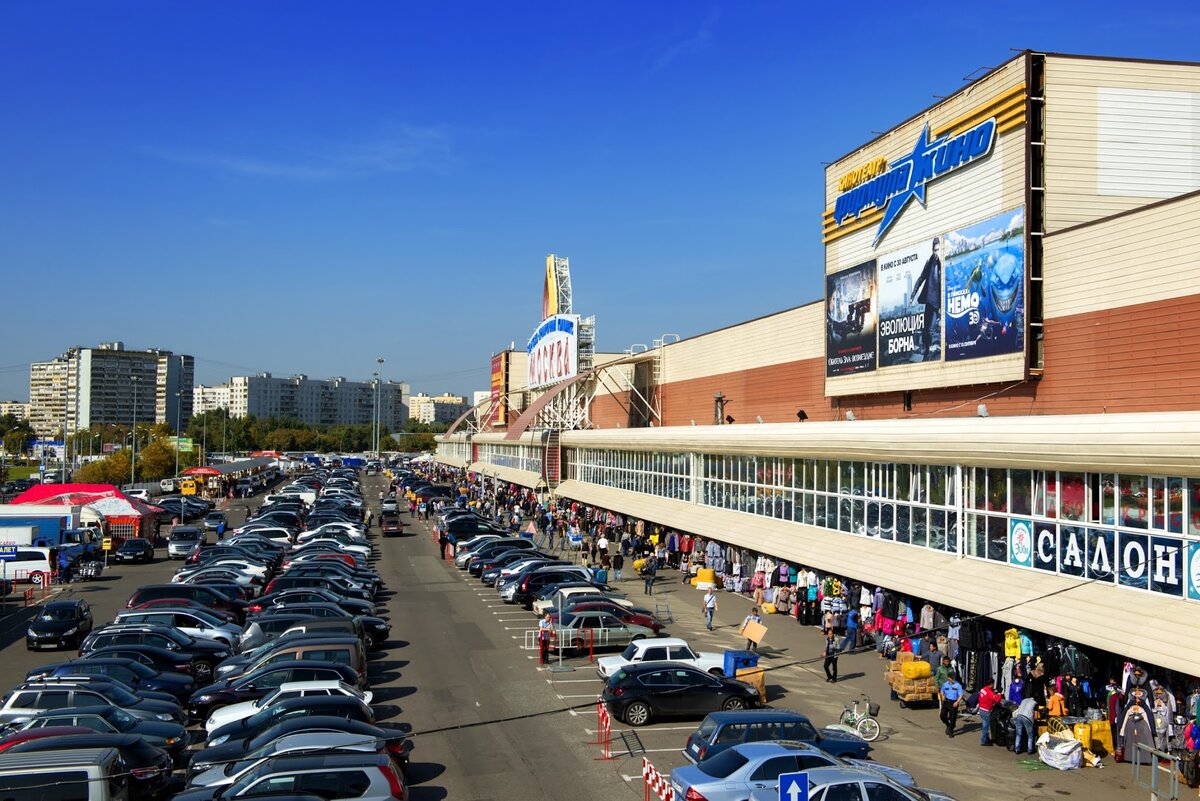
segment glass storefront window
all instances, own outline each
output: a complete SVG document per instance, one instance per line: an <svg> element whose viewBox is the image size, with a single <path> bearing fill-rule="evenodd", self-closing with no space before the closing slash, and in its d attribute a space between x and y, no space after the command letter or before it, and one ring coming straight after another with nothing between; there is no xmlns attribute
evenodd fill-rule
<svg viewBox="0 0 1200 801"><path fill-rule="evenodd" d="M1148 484L1146 476L1121 474L1119 481L1120 505L1120 524L1127 527L1145 529L1148 525Z"/></svg>
<svg viewBox="0 0 1200 801"><path fill-rule="evenodd" d="M1032 511L1032 471L1015 469L1010 471L1011 490L1010 505L1011 512L1016 515L1030 515Z"/></svg>
<svg viewBox="0 0 1200 801"><path fill-rule="evenodd" d="M895 541L903 543L913 543L912 532L912 516L914 511L912 507L906 504L901 503L896 505ZM918 508L916 511L923 514L925 510Z"/></svg>
<svg viewBox="0 0 1200 801"><path fill-rule="evenodd" d="M972 468L968 471L964 471L967 475L968 486L970 489L967 494L967 498L972 508L979 510L987 509L987 488L986 483L987 471L982 468Z"/></svg>
<svg viewBox="0 0 1200 801"><path fill-rule="evenodd" d="M987 559L992 561L1007 562L1008 558L1008 518L989 516L987 520Z"/></svg>
<svg viewBox="0 0 1200 801"><path fill-rule="evenodd" d="M852 462L852 491L855 496L862 496L865 494L865 467L863 462Z"/></svg>
<svg viewBox="0 0 1200 801"><path fill-rule="evenodd" d="M942 506L949 505L947 499L947 467L938 465L928 466L928 503ZM921 492L919 502L926 502L926 493Z"/></svg>
<svg viewBox="0 0 1200 801"><path fill-rule="evenodd" d="M1033 510L1033 515L1052 519L1057 517L1057 473L1052 471L1034 471L1033 478L1034 499Z"/></svg>
<svg viewBox="0 0 1200 801"><path fill-rule="evenodd" d="M988 504L986 508L990 511L1004 513L1008 513L1008 489L1007 485L1008 473L1006 469L988 468Z"/></svg>
<svg viewBox="0 0 1200 801"><path fill-rule="evenodd" d="M1073 521L1083 521L1086 507L1086 492L1083 474L1079 473L1065 472L1059 474L1059 502L1061 519Z"/></svg>

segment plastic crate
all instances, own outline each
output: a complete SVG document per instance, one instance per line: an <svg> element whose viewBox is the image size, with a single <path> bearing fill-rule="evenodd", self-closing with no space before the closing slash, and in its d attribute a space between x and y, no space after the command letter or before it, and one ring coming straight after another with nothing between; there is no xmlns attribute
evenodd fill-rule
<svg viewBox="0 0 1200 801"><path fill-rule="evenodd" d="M736 676L738 670L758 667L759 655L756 653L744 650L728 650L724 652L724 671L727 677L732 677Z"/></svg>

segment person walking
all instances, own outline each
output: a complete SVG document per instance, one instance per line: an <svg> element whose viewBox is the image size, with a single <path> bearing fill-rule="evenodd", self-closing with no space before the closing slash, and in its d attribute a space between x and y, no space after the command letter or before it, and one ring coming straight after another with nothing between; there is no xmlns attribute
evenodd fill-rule
<svg viewBox="0 0 1200 801"><path fill-rule="evenodd" d="M623 580L623 568L625 559L624 554L619 551L612 557L613 573L613 581L618 582Z"/></svg>
<svg viewBox="0 0 1200 801"><path fill-rule="evenodd" d="M826 629L826 640L822 654L824 658L823 667L826 677L826 682L831 683L837 683L838 665L838 658L841 651L836 642L836 638L833 629Z"/></svg>
<svg viewBox="0 0 1200 801"><path fill-rule="evenodd" d="M449 541L448 532L444 529L440 529L438 537L439 549L439 555L442 560L446 560L446 552Z"/></svg>
<svg viewBox="0 0 1200 801"><path fill-rule="evenodd" d="M858 645L859 613L857 609L851 608L846 615L845 634L838 652L851 651L856 649Z"/></svg>
<svg viewBox="0 0 1200 801"><path fill-rule="evenodd" d="M740 633L744 633L748 625L753 622L760 624L762 619L758 607L754 607L744 620L740 629ZM756 642L748 637L747 640L746 650L757 653L758 647Z"/></svg>
<svg viewBox="0 0 1200 801"><path fill-rule="evenodd" d="M1013 746L1009 749L1019 753L1026 753L1033 754L1037 752L1035 745L1034 736L1036 731L1034 722L1037 708L1037 700L1031 696L1022 700L1014 714L1015 736Z"/></svg>
<svg viewBox="0 0 1200 801"><path fill-rule="evenodd" d="M548 611L539 622L539 665L546 665L549 660L549 653L551 642L555 635L551 615Z"/></svg>
<svg viewBox="0 0 1200 801"><path fill-rule="evenodd" d="M978 695L978 712L981 719L981 725L980 746L993 746L990 736L990 720L992 711L997 703L1001 701L1002 697L994 688L993 680L986 680Z"/></svg>
<svg viewBox="0 0 1200 801"><path fill-rule="evenodd" d="M712 632L714 615L718 610L717 596L714 588L710 587L705 594L703 601L703 610L705 615L707 630Z"/></svg>
<svg viewBox="0 0 1200 801"><path fill-rule="evenodd" d="M654 585L658 565L656 557L652 554L646 561L643 567L644 589L644 594L653 595Z"/></svg>
<svg viewBox="0 0 1200 801"><path fill-rule="evenodd" d="M939 695L941 703L940 720L945 726L945 732L948 737L953 737L957 721L957 717L963 695L963 687L957 680L956 671L950 671L946 680L939 689Z"/></svg>

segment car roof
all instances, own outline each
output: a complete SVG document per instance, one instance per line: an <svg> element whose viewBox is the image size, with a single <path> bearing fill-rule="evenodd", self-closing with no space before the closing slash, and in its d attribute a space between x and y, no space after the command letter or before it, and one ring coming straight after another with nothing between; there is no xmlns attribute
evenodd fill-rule
<svg viewBox="0 0 1200 801"><path fill-rule="evenodd" d="M844 766L840 767L825 767L813 768L806 771L809 777L810 786L821 786L832 783L850 781L867 781L893 783L887 776L874 769L854 766Z"/></svg>
<svg viewBox="0 0 1200 801"><path fill-rule="evenodd" d="M266 772L278 772L311 770L369 766L379 764L381 760L391 760L388 756L373 752L338 753L282 755L270 758L268 765L264 765L262 769Z"/></svg>
<svg viewBox="0 0 1200 801"><path fill-rule="evenodd" d="M74 607L79 607L84 603L83 599L68 599L66 600L57 600L44 604L43 603L43 608Z"/></svg>
<svg viewBox="0 0 1200 801"><path fill-rule="evenodd" d="M636 663L626 666L622 666L621 670L630 675L637 675L650 672L667 669L685 669L689 671L700 673L704 673L704 671L688 663L669 661L664 660L641 663ZM714 678L724 678L718 677L714 676Z"/></svg>
<svg viewBox="0 0 1200 801"><path fill-rule="evenodd" d="M673 637L659 637L655 638L635 641L633 644L641 648L656 646L682 646L691 647L684 639Z"/></svg>
<svg viewBox="0 0 1200 801"><path fill-rule="evenodd" d="M746 757L753 758L779 754L793 753L799 751L821 751L821 749L813 745L797 741L761 741L734 745L733 748Z"/></svg>
<svg viewBox="0 0 1200 801"><path fill-rule="evenodd" d="M714 722L725 723L732 721L743 722L752 717L755 722L764 721L769 722L799 720L810 721L807 716L794 710L761 708L763 709L748 709L733 711L719 711L710 713L707 717Z"/></svg>
<svg viewBox="0 0 1200 801"><path fill-rule="evenodd" d="M338 680L308 680L304 681L283 682L280 686L280 691L293 691L311 689L328 689L341 688L344 684Z"/></svg>

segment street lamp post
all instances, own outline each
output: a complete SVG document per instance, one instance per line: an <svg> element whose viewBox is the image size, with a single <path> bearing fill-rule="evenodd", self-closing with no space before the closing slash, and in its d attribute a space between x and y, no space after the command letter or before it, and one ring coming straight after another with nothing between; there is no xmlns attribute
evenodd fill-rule
<svg viewBox="0 0 1200 801"><path fill-rule="evenodd" d="M63 444L61 474L61 483L67 483L67 478L68 436L68 417L69 395L69 373L70 359L66 361L64 372L64 413Z"/></svg>
<svg viewBox="0 0 1200 801"><path fill-rule="evenodd" d="M372 373L373 377L373 401L372 418L371 441L371 450L377 459L378 451L377 443L378 441L378 428L377 424L378 412L379 386L379 379L380 373L376 371Z"/></svg>
<svg viewBox="0 0 1200 801"><path fill-rule="evenodd" d="M137 438L136 434L137 414L137 389L139 381L139 377L134 375L130 377L133 385L133 403L132 416L131 437L132 441L131 458L131 475L130 484L135 483L135 470L137 451Z"/></svg>
<svg viewBox="0 0 1200 801"><path fill-rule="evenodd" d="M175 448L175 467L174 476L179 477L179 452L181 447L182 429L181 404L182 394L181 390L175 393L177 401L176 437Z"/></svg>
<svg viewBox="0 0 1200 801"><path fill-rule="evenodd" d="M377 378L375 390L376 390L375 434L375 458L380 459L381 441L381 411L380 407L381 399L381 385L379 379ZM377 362L380 367L380 374L385 360L383 357L378 357Z"/></svg>

